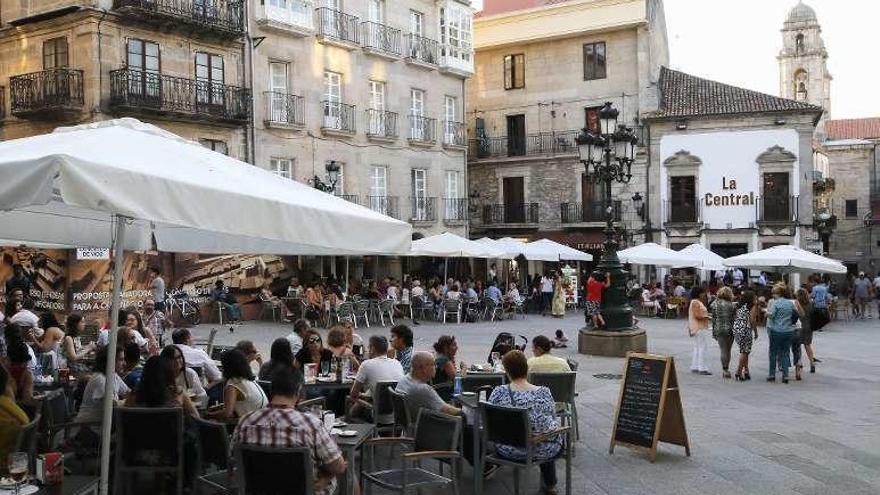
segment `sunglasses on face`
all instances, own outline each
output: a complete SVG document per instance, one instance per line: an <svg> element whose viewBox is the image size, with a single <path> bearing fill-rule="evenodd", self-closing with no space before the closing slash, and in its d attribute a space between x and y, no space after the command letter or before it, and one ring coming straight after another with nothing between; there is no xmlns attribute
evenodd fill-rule
<svg viewBox="0 0 880 495"><path fill-rule="evenodd" d="M308 340L309 343L318 343L320 342L320 338L318 337L310 337Z"/></svg>

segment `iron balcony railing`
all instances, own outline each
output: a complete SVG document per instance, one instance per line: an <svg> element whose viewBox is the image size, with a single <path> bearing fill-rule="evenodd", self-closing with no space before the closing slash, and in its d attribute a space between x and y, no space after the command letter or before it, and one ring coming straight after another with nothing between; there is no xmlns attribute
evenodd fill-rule
<svg viewBox="0 0 880 495"><path fill-rule="evenodd" d="M394 139L398 137L398 114L394 112L374 109L366 109L367 131L367 135L371 137Z"/></svg>
<svg viewBox="0 0 880 495"><path fill-rule="evenodd" d="M81 109L84 103L83 78L83 71L66 68L56 68L10 77L10 105L12 114L18 116L38 113Z"/></svg>
<svg viewBox="0 0 880 495"><path fill-rule="evenodd" d="M114 0L114 9L133 9L152 16L165 18L174 23L195 24L214 31L225 32L231 35L241 35L244 31L244 4L242 0Z"/></svg>
<svg viewBox="0 0 880 495"><path fill-rule="evenodd" d="M756 203L759 222L782 223L793 223L798 221L798 196L780 196L766 195L758 198Z"/></svg>
<svg viewBox="0 0 880 495"><path fill-rule="evenodd" d="M372 210L393 218L399 218L398 209L398 198L393 196L366 196L367 201L365 206L369 207Z"/></svg>
<svg viewBox="0 0 880 495"><path fill-rule="evenodd" d="M468 220L470 207L468 198L443 198L444 204L444 220L448 222L464 222Z"/></svg>
<svg viewBox="0 0 880 495"><path fill-rule="evenodd" d="M568 202L560 204L561 216L561 223L566 224L596 222L605 222L607 219L607 213L604 201L600 200L594 203ZM619 200L614 200L612 204L613 221L618 222L622 221L622 202Z"/></svg>
<svg viewBox="0 0 880 495"><path fill-rule="evenodd" d="M666 223L680 224L693 223L700 223L701 214L701 205L699 197L688 198L684 200L678 201L667 200L663 202L664 206L665 218Z"/></svg>
<svg viewBox="0 0 880 495"><path fill-rule="evenodd" d="M409 115L410 125L410 130L409 139L411 142L428 144L436 142L436 119L419 115Z"/></svg>
<svg viewBox="0 0 880 495"><path fill-rule="evenodd" d="M436 221L436 198L432 197L410 197L411 207L411 213L410 222L432 222Z"/></svg>
<svg viewBox="0 0 880 495"><path fill-rule="evenodd" d="M539 203L519 203L517 204L498 204L484 205L483 212L483 224L488 225L511 224L539 224Z"/></svg>
<svg viewBox="0 0 880 495"><path fill-rule="evenodd" d="M267 106L266 111L266 121L275 124L301 126L305 125L305 105L303 97L295 95L276 92L264 92L265 101Z"/></svg>
<svg viewBox="0 0 880 495"><path fill-rule="evenodd" d="M336 194L336 196L349 202L357 204L359 203L359 197L358 195L354 195Z"/></svg>
<svg viewBox="0 0 880 495"><path fill-rule="evenodd" d="M565 131L542 132L517 136L487 137L469 140L470 156L474 159L480 159L516 156L562 154L577 154L577 148L576 138L580 134L581 130L569 130Z"/></svg>
<svg viewBox="0 0 880 495"><path fill-rule="evenodd" d="M439 57L439 46L437 41L411 33L406 35L407 43L406 57L412 61L417 63L437 65Z"/></svg>
<svg viewBox="0 0 880 495"><path fill-rule="evenodd" d="M350 133L356 132L355 113L355 106L339 102L328 101L326 100L322 102L323 112L323 116L322 129Z"/></svg>
<svg viewBox="0 0 880 495"><path fill-rule="evenodd" d="M394 56L401 56L402 34L400 30L383 24L368 21L361 23L362 33L361 32L362 45L365 50L369 49Z"/></svg>
<svg viewBox="0 0 880 495"><path fill-rule="evenodd" d="M344 13L340 11L325 7L316 9L318 34L327 38L355 44L359 43L358 17Z"/></svg>
<svg viewBox="0 0 880 495"><path fill-rule="evenodd" d="M443 144L449 146L467 146L467 131L466 126L463 122L447 121L449 120L443 122Z"/></svg>
<svg viewBox="0 0 880 495"><path fill-rule="evenodd" d="M185 78L127 68L110 71L110 80L111 90L110 105L117 108L191 116L199 119L206 118L219 121L242 122L249 119L251 108L251 98L249 89L203 80Z"/></svg>
<svg viewBox="0 0 880 495"><path fill-rule="evenodd" d="M4 119L6 115L6 108L5 91L5 87L1 86L0 87L0 120Z"/></svg>

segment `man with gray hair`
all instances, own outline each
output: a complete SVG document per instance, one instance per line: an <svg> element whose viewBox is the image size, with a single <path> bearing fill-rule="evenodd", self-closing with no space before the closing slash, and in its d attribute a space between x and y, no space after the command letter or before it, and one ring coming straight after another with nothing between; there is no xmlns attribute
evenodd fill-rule
<svg viewBox="0 0 880 495"><path fill-rule="evenodd" d="M435 364L434 357L429 352L415 352L412 356L410 374L399 381L396 387L396 391L407 396L407 404L413 422L417 419L419 410L423 408L451 415L461 415L461 409L451 406L444 402L437 392L430 384L435 372Z"/></svg>

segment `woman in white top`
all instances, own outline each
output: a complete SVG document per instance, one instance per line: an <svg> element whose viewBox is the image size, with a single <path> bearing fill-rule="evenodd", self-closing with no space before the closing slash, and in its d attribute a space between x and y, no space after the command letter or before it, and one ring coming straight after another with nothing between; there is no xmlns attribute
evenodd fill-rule
<svg viewBox="0 0 880 495"><path fill-rule="evenodd" d="M257 383L246 357L241 351L233 349L224 353L221 357L221 361L223 369L223 376L226 381L224 392L224 403L223 408L209 413L209 417L222 420L228 420L236 417L240 417L255 410L266 407L269 401L265 393Z"/></svg>
<svg viewBox="0 0 880 495"><path fill-rule="evenodd" d="M191 368L186 367L185 358L180 348L175 345L167 345L160 354L160 357L170 360L172 363L172 369L174 374L176 387L182 392L186 393L196 407L206 407L208 402L207 394L196 371Z"/></svg>
<svg viewBox="0 0 880 495"><path fill-rule="evenodd" d="M446 299L451 300L460 300L461 296L458 284L454 284L446 291Z"/></svg>

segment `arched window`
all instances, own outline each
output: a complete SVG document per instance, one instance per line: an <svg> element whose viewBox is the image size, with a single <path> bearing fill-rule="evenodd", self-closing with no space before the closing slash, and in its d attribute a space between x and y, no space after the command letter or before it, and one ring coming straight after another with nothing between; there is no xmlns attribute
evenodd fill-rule
<svg viewBox="0 0 880 495"><path fill-rule="evenodd" d="M795 99L799 101L806 101L808 94L807 89L808 79L808 75L806 71L799 69L794 75L794 79Z"/></svg>
<svg viewBox="0 0 880 495"><path fill-rule="evenodd" d="M795 47L796 55L800 55L804 54L805 50L804 43L804 36L802 33L798 33L795 38Z"/></svg>

